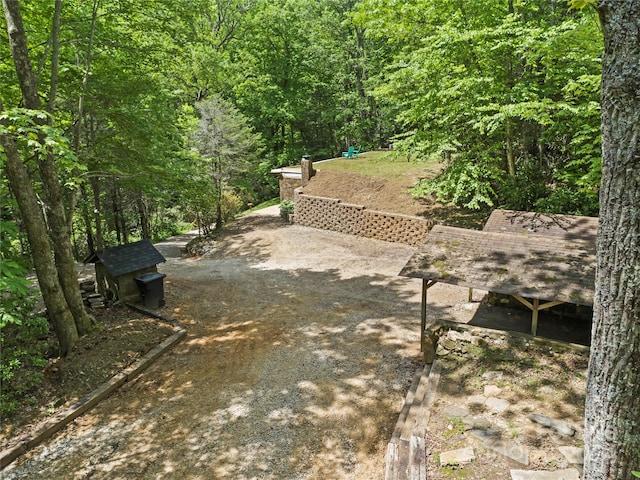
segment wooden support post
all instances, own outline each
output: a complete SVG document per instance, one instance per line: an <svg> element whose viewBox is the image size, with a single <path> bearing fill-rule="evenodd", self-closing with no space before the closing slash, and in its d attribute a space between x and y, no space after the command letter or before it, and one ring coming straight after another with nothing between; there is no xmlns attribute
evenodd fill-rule
<svg viewBox="0 0 640 480"><path fill-rule="evenodd" d="M470 304L473 300L473 288L469 288L468 293L468 301Z"/></svg>
<svg viewBox="0 0 640 480"><path fill-rule="evenodd" d="M538 297L533 299L532 314L532 323L531 327L532 335L536 336L538 321L539 305L539 301Z"/></svg>
<svg viewBox="0 0 640 480"><path fill-rule="evenodd" d="M421 353L423 350L424 335L426 326L426 316L427 294L427 280L423 279L422 282L421 315L421 328L420 343Z"/></svg>
<svg viewBox="0 0 640 480"><path fill-rule="evenodd" d="M512 296L527 307L532 310L532 325L531 330L533 336L536 336L538 320L538 315L540 310L547 309L566 302L560 301L551 301L540 305L540 301L538 298L534 298L532 303L521 297L517 295Z"/></svg>
<svg viewBox="0 0 640 480"><path fill-rule="evenodd" d="M436 281L423 279L422 282L421 319L421 330L420 341L421 353L423 350L424 335L426 327L426 318L427 296L427 290L437 283Z"/></svg>

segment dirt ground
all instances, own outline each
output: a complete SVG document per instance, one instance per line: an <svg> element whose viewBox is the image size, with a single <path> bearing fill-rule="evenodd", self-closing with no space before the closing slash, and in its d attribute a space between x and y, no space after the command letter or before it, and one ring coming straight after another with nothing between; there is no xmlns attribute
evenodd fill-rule
<svg viewBox="0 0 640 480"><path fill-rule="evenodd" d="M510 470L524 470L551 471L574 469L576 477L582 465L573 463L575 458L562 452L567 450L580 451L584 444L583 437L584 409L588 353L583 349L558 342L534 341L529 337L510 335L486 329L473 329L473 334L448 331L440 339L435 360L441 380L435 388L434 402L429 406L429 420L426 438L428 478L441 480L470 479L498 480L508 478ZM465 448L473 448L474 461L458 464L442 464L443 452L453 451ZM532 420L535 415L556 420L562 426L555 429Z"/></svg>
<svg viewBox="0 0 640 480"><path fill-rule="evenodd" d="M241 218L202 258L177 258L177 245L166 244L159 247L169 260L159 269L166 274L164 312L183 322L189 336L146 372L54 437L3 471L3 479L30 478L191 478L275 479L294 478L379 478L384 469L384 452L419 359L419 289L416 281L396 276L413 251L409 247L283 224L273 209L270 214Z"/></svg>
<svg viewBox="0 0 640 480"><path fill-rule="evenodd" d="M135 311L123 305L116 305L109 308L92 310L92 314L98 326L92 334L81 338L74 351L65 360L57 357L51 359L44 370L43 381L38 387L24 395L19 409L3 417L0 432L0 449L4 449L17 439L27 436L63 407L79 400L100 385L129 366L173 333L171 325Z"/></svg>
<svg viewBox="0 0 640 480"><path fill-rule="evenodd" d="M420 281L397 276L413 252L411 247L285 224L274 207L240 219L214 241L205 245L200 256L188 258L179 253L192 236L186 235L158 245L168 262L158 267L165 274L165 305L160 312L178 319L186 328L188 336L148 370L40 446L35 448L0 473L2 479L179 479L378 479L383 477L385 451L415 371L421 366L419 347ZM429 290L429 317L493 326L496 320L515 330L528 331L528 316L477 302L484 294L476 291L473 304L467 302L467 289L438 284ZM541 317L538 331L558 333L558 321ZM160 323L147 334L155 340L167 334ZM572 326L566 329L568 340L576 340ZM386 209L373 201L368 207ZM97 341L86 349L101 347ZM357 198L342 198L357 203Z"/></svg>

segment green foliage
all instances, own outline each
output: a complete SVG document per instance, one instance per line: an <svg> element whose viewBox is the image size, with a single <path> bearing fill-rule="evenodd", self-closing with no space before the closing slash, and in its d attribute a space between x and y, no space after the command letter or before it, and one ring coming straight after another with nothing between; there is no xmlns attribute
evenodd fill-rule
<svg viewBox="0 0 640 480"><path fill-rule="evenodd" d="M2 354L0 361L0 379L2 386L0 393L0 414L10 413L19 407L20 403L25 401L25 396L31 393L36 386L41 383L43 376L43 369L47 364L45 354L49 346L47 339L48 324L45 318L25 314L18 323L8 324L0 327L0 347ZM20 302L24 310L29 310L32 306L27 297L23 297Z"/></svg>
<svg viewBox="0 0 640 480"><path fill-rule="evenodd" d="M331 158L349 145L356 144L369 148L388 142L379 138L388 134L389 125L382 117L380 103L370 95L369 72L371 62L383 62L379 51L371 47L362 27L350 18L353 1L318 2L313 0L278 0L270 2L258 2L247 10L243 34L234 45L232 52L234 67L233 99L240 110L251 119L254 126L263 135L268 151L278 158L275 166L287 165L307 153L314 158Z"/></svg>
<svg viewBox="0 0 640 480"><path fill-rule="evenodd" d="M172 236L180 234L192 229L193 225L192 223L185 221L185 215L181 206L174 206L170 208L164 208L153 218L152 225L152 236L151 240L154 242L163 240Z"/></svg>
<svg viewBox="0 0 640 480"><path fill-rule="evenodd" d="M201 184L207 176L212 185L206 189L211 193L210 199L200 198L200 219L198 223L203 226L202 220L208 218L209 212L202 208L209 202L209 208L215 208L215 228L220 228L224 222L238 213L242 202L237 194L240 190L247 173L257 167L263 147L261 135L254 132L247 119L229 102L220 98L212 97L195 105L199 115L199 120L191 135L191 139L194 150L194 158L199 157Z"/></svg>
<svg viewBox="0 0 640 480"><path fill-rule="evenodd" d="M530 162L518 168L514 177L505 176L499 188L500 196L499 201L502 207L507 209L529 211L535 210L536 206L538 200L549 195L550 189L548 185L549 175L538 162Z"/></svg>
<svg viewBox="0 0 640 480"><path fill-rule="evenodd" d="M584 8L588 6L594 6L597 4L597 0L568 0L568 2L570 6L570 8L575 9L580 9Z"/></svg>
<svg viewBox="0 0 640 480"><path fill-rule="evenodd" d="M22 300L28 296L31 283L26 277L26 266L18 251L15 249L14 242L17 238L19 234L18 228L14 222L3 220L0 223L0 291L6 293L0 296L0 329L11 324L19 324L24 311L23 307Z"/></svg>
<svg viewBox="0 0 640 480"><path fill-rule="evenodd" d="M242 200L235 194L228 191L224 191L221 200L221 204L222 220L225 224L231 221L241 212L243 204Z"/></svg>
<svg viewBox="0 0 640 480"><path fill-rule="evenodd" d="M24 158L33 159L35 154L44 155L51 154L55 156L60 170L66 174L67 182L66 186L71 187L81 180L76 177L70 177L73 173L77 174L86 169L78 161L65 134L60 128L52 126L47 123L51 116L46 111L19 108L4 109L0 114L0 135L9 135L16 139L19 148L26 152Z"/></svg>
<svg viewBox="0 0 640 480"><path fill-rule="evenodd" d="M393 143L398 159L391 175L416 169L414 162L452 155L451 171L431 182L423 182L416 191L474 208L497 204L555 210L594 212L600 176L599 95L601 33L592 15L567 10L566 5L542 0L508 2L432 0L383 0L318 2L313 0L195 0L101 1L92 30L93 2L64 1L57 102L54 117L20 108L21 97L7 42L0 42L0 94L4 107L0 130L17 138L26 163L36 152L53 149L62 182L71 189L85 182L73 224L79 256L90 246L87 233L99 230L110 245L140 237L148 214L153 239L175 232L191 221L202 225L231 217L237 203L254 203L277 196L277 183L270 169L298 163L304 153L315 159L331 158L352 144L371 150ZM201 102L217 101L231 118L240 116L262 137L265 150L257 155L229 154L223 162L186 141L198 120L193 108ZM33 63L38 65L39 94L48 99L51 73L50 43L52 3L39 0L21 3ZM513 179L506 176L508 139L518 171ZM573 9L595 4L595 0L570 0ZM526 180L539 164L543 175ZM37 191L39 182L36 169L31 169Z"/></svg>
<svg viewBox="0 0 640 480"><path fill-rule="evenodd" d="M388 67L377 74L374 93L377 99L395 102L398 113L395 122L402 126L402 134L396 137L394 148L426 158L439 153L453 154L471 164L464 169L456 162L450 167L456 170L442 179L445 184L439 190L450 198L457 197L462 203L469 204L468 194L476 189L480 195L474 203L487 205L487 187L471 187L468 182L476 178L482 181L487 177L482 156L490 155L494 160L491 165L506 172L509 158L520 167L537 162L543 164L551 184L577 185L582 189L597 189L599 182L599 92L600 58L602 51L601 33L593 17L576 13L544 0L514 3L510 12L505 3L486 0L475 2L453 2L445 0L415 0L401 5L390 0L360 2L357 17L367 29L368 36L388 41L392 55ZM512 182L500 182L493 185L497 197L513 196ZM458 189L452 189L455 177L464 182ZM521 198L517 203L531 203L532 199ZM512 190L504 193L499 191L503 186Z"/></svg>
<svg viewBox="0 0 640 480"><path fill-rule="evenodd" d="M284 200L280 203L279 207L281 215L284 215L293 214L295 209L295 205L293 201L291 200Z"/></svg>
<svg viewBox="0 0 640 480"><path fill-rule="evenodd" d="M255 133L249 124L248 119L237 110L233 104L219 97L212 97L196 104L196 108L199 114L199 122L191 137L195 148L204 161L212 166L211 176L216 176L219 170L225 180L231 177L232 172L243 169L257 159L262 149L262 140L260 135Z"/></svg>
<svg viewBox="0 0 640 480"><path fill-rule="evenodd" d="M575 186L560 184L551 189L547 196L539 198L536 202L532 210L547 213L560 213L572 215L599 216L599 203L598 192L594 190L581 189Z"/></svg>
<svg viewBox="0 0 640 480"><path fill-rule="evenodd" d="M414 188L412 192L415 198L420 198L430 194L435 196L438 201L446 203L450 202L467 208L476 210L494 206L497 195L495 189L501 178L501 172L490 159L482 159L476 162L472 162L463 157L458 157L448 166L445 171L434 179L422 179Z"/></svg>
<svg viewBox="0 0 640 480"><path fill-rule="evenodd" d="M12 239L18 235L18 230L12 222L3 220L0 224L0 292L0 329L0 371L0 414L7 414L17 408L22 397L42 380L42 368L47 364L43 356L49 344L41 339L48 335L48 323L44 318L32 315L36 297L31 284L26 278L27 269L18 258L11 258L16 253L12 247Z"/></svg>

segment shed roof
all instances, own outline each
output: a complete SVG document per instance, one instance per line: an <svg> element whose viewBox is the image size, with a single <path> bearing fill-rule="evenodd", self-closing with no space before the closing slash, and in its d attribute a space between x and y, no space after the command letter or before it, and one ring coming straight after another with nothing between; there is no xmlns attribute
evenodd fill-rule
<svg viewBox="0 0 640 480"><path fill-rule="evenodd" d="M495 209L483 227L483 231L529 235L537 235L566 240L591 242L595 245L597 236L598 222L598 217L578 216L507 210L501 210Z"/></svg>
<svg viewBox="0 0 640 480"><path fill-rule="evenodd" d="M94 253L87 258L84 263L91 263L102 262L111 275L115 277L141 270L157 265L159 263L164 263L166 260L148 239L102 250Z"/></svg>
<svg viewBox="0 0 640 480"><path fill-rule="evenodd" d="M562 238L471 230L444 226L435 226L427 236L425 242L404 267L399 275L488 290L500 293L544 300L556 300L574 304L593 305L595 274L595 242L566 240Z"/></svg>

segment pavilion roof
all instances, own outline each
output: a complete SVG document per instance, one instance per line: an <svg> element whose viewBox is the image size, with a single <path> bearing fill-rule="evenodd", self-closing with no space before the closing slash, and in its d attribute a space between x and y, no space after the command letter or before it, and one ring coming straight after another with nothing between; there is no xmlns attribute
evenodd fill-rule
<svg viewBox="0 0 640 480"><path fill-rule="evenodd" d="M560 230L570 232L563 235L556 226L540 227L541 234L530 232L506 214L500 214L491 225L504 226L504 231L479 231L438 225L433 228L417 251L402 270L399 275L487 290L494 292L524 297L586 305L593 305L595 275L595 228L592 220L576 221L574 230Z"/></svg>

